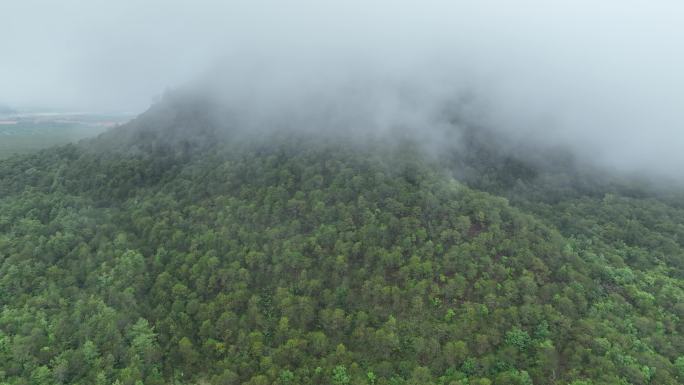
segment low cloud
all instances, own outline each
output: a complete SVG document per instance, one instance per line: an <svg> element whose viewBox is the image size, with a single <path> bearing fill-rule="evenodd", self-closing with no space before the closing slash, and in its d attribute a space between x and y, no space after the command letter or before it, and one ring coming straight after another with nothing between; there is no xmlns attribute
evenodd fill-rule
<svg viewBox="0 0 684 385"><path fill-rule="evenodd" d="M24 0L3 2L0 9L4 21L0 25L0 101L12 105L39 105L83 109L143 111L164 89L199 83L214 90L231 109L243 111L244 124L282 124L285 115L291 124L388 128L400 126L423 132L449 122L449 108L458 108L460 114L513 136L515 140L547 146L567 145L580 157L608 167L675 176L684 164L682 114L684 99L684 51L680 47L684 37L684 4L674 1L519 1L514 3L498 1L348 1L344 2L296 1L284 3L273 1L86 1L68 0L61 2Z"/></svg>

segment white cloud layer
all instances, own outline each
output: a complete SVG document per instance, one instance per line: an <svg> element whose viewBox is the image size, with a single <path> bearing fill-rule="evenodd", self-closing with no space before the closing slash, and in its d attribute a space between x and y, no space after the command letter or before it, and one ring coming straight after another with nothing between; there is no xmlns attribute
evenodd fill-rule
<svg viewBox="0 0 684 385"><path fill-rule="evenodd" d="M684 21L684 2L663 0L437 1L307 1L115 0L7 0L0 2L0 102L16 106L31 105L84 109L141 111L167 87L174 87L204 76L217 66L231 69L234 79L241 78L241 92L257 92L263 102L299 101L291 95L328 95L348 80L369 83L405 85L425 108L453 89L470 89L483 102L489 122L529 139L570 144L579 154L611 166L676 175L684 164ZM389 119L397 107L388 108L378 119ZM380 90L373 98L384 100Z"/></svg>

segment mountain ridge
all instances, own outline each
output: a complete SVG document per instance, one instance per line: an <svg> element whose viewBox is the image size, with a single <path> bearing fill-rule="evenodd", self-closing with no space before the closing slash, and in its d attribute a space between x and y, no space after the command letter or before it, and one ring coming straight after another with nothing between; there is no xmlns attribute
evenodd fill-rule
<svg viewBox="0 0 684 385"><path fill-rule="evenodd" d="M498 150L496 142L468 131L455 135L473 141L434 156L411 137L389 142L381 135L360 138L300 131L266 130L250 136L200 100L194 105L182 100L160 103L134 121L88 141L0 161L0 380L7 383L144 384L182 383L317 384L678 384L684 377L684 340L681 319L684 315L684 210L672 203L628 182L584 178L572 162L546 168L534 161Z"/></svg>

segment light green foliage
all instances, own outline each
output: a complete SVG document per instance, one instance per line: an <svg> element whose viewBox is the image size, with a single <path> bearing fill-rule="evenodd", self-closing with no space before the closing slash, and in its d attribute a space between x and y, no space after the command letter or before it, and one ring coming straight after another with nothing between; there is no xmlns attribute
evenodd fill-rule
<svg viewBox="0 0 684 385"><path fill-rule="evenodd" d="M346 385L350 384L351 379L348 373L347 374L347 369L343 366L337 366L333 369L332 380L332 384L335 385Z"/></svg>
<svg viewBox="0 0 684 385"><path fill-rule="evenodd" d="M531 339L528 333L522 330L517 327L515 327L506 333L506 343L516 348L521 351L525 351L530 343Z"/></svg>
<svg viewBox="0 0 684 385"><path fill-rule="evenodd" d="M369 385L375 385L375 384L377 380L377 376L371 371L369 371L366 373L366 377Z"/></svg>
<svg viewBox="0 0 684 385"><path fill-rule="evenodd" d="M280 377L280 384L285 385L294 385L295 383L295 375L289 370L285 370L281 372Z"/></svg>
<svg viewBox="0 0 684 385"><path fill-rule="evenodd" d="M684 381L684 356L681 356L677 358L675 362L675 366L677 371L677 375L679 379Z"/></svg>

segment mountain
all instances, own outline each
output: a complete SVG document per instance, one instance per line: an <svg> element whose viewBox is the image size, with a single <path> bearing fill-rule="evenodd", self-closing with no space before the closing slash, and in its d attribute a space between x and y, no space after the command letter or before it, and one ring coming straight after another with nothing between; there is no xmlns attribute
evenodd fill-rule
<svg viewBox="0 0 684 385"><path fill-rule="evenodd" d="M481 128L454 128L454 146L435 153L414 137L283 130L241 131L239 123L219 120L210 102L168 99L127 124L87 141L0 161L0 383L7 384L425 384L681 384L684 377L684 192L656 190L632 179L608 175L581 165L568 154L540 151L524 157Z"/></svg>

